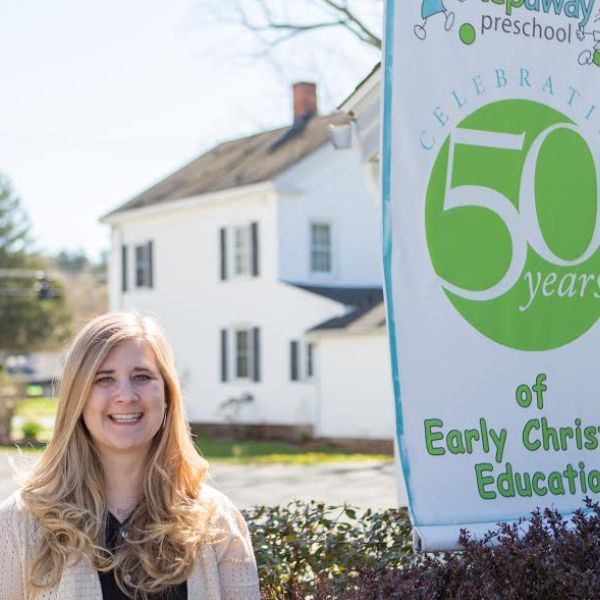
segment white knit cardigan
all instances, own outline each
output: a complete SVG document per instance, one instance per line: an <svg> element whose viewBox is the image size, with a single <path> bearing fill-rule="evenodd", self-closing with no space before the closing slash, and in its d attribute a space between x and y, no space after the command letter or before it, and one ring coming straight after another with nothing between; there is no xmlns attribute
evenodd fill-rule
<svg viewBox="0 0 600 600"><path fill-rule="evenodd" d="M188 600L260 600L256 563L247 526L240 512L225 495L203 484L201 494L214 499L219 511L219 525L226 533L225 539L213 545L203 545L187 581ZM90 560L81 560L76 564L65 569L57 585L41 592L27 591L26 576L31 559L34 541L35 522L23 505L18 491L0 505L0 600L102 600L102 592L98 574Z"/></svg>

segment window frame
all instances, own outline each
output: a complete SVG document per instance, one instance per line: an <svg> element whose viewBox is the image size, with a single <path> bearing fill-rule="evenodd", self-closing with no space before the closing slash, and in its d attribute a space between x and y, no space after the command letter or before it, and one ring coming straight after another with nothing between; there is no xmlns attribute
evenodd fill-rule
<svg viewBox="0 0 600 600"><path fill-rule="evenodd" d="M261 268L260 263L261 229L259 220L251 220L249 221L240 221L226 224L219 227L218 243L220 260L218 268L219 272L219 278L220 282L233 281L244 281L260 277Z"/></svg>
<svg viewBox="0 0 600 600"><path fill-rule="evenodd" d="M233 340L232 349L233 354L232 361L232 379L235 381L253 381L253 375L254 354L253 343L253 328L249 325L241 325L231 328ZM246 354L245 358L246 368L246 375L239 375L240 358L239 354L238 335L242 333L246 334Z"/></svg>
<svg viewBox="0 0 600 600"><path fill-rule="evenodd" d="M308 271L311 277L316 278L330 278L334 276L335 267L334 256L334 225L331 220L320 218L314 218L309 221L308 242ZM315 244L314 228L321 226L328 227L328 244ZM313 258L316 253L324 253L328 252L328 270L316 270Z"/></svg>
<svg viewBox="0 0 600 600"><path fill-rule="evenodd" d="M309 383L313 381L315 376L315 343L302 337L298 337L289 340L288 347L288 372L287 376L290 383Z"/></svg>
<svg viewBox="0 0 600 600"><path fill-rule="evenodd" d="M262 327L248 322L235 322L219 329L219 342L220 350L219 379L221 383L262 383ZM238 341L240 332L246 335L244 352L240 355ZM245 359L245 373L239 369L241 356Z"/></svg>
<svg viewBox="0 0 600 600"><path fill-rule="evenodd" d="M141 289L145 288L152 289L153 287L153 274L150 272L153 267L153 261L151 255L153 245L151 241L147 241L142 243L136 243L133 245L134 249L134 257L135 289Z"/></svg>
<svg viewBox="0 0 600 600"><path fill-rule="evenodd" d="M243 279L253 277L252 270L253 253L252 246L252 227L251 222L242 224L233 225L229 228L231 233L231 246L230 250L231 262L229 273L231 279ZM243 232L245 236L244 245L238 245L238 234ZM240 258L244 259L244 270L238 271L238 261ZM239 250L243 250L240 254Z"/></svg>

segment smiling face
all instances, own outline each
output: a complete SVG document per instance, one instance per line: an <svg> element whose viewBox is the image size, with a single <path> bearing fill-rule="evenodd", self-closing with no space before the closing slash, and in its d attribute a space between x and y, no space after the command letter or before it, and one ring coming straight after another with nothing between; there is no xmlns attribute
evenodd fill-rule
<svg viewBox="0 0 600 600"><path fill-rule="evenodd" d="M94 442L101 453L112 452L134 452L147 451L154 437L161 427L166 408L165 387L154 353L149 344L143 340L131 339L120 344L111 350L100 366L94 377L90 393L82 414L83 420Z"/></svg>

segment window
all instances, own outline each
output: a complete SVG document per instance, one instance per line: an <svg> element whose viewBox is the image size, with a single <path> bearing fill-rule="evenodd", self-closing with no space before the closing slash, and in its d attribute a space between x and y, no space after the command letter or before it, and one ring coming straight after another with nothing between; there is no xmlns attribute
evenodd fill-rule
<svg viewBox="0 0 600 600"><path fill-rule="evenodd" d="M135 246L135 259L136 287L140 288L144 287L151 288L153 287L153 242L150 241L144 244Z"/></svg>
<svg viewBox="0 0 600 600"><path fill-rule="evenodd" d="M259 226L257 222L250 223L229 228L221 228L219 232L219 249L220 261L219 265L220 279L224 281L230 278L241 277L257 277L259 273Z"/></svg>
<svg viewBox="0 0 600 600"><path fill-rule="evenodd" d="M231 373L233 379L247 379L258 382L261 378L260 369L260 329L256 327L248 328L221 329L220 334L221 360L220 370L222 383L228 381ZM229 340L231 340L231 355L229 350L230 346Z"/></svg>
<svg viewBox="0 0 600 600"><path fill-rule="evenodd" d="M310 226L310 269L312 273L323 274L332 273L331 238L331 228L330 224L313 222Z"/></svg>
<svg viewBox="0 0 600 600"><path fill-rule="evenodd" d="M243 226L233 228L234 248L233 246L234 255L233 272L234 276L245 275L250 275L251 252L250 239L250 230L249 226Z"/></svg>
<svg viewBox="0 0 600 600"><path fill-rule="evenodd" d="M314 344L298 340L292 340L289 344L289 377L291 381L297 382L310 380L313 376L314 372Z"/></svg>
<svg viewBox="0 0 600 600"><path fill-rule="evenodd" d="M237 378L248 378L250 371L250 361L251 357L250 340L250 331L246 330L237 330L235 333L235 363L236 367L235 372Z"/></svg>

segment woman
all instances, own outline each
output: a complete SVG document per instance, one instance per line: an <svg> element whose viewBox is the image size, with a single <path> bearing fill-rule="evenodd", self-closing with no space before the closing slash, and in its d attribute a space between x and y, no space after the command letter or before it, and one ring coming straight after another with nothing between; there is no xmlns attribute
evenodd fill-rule
<svg viewBox="0 0 600 600"><path fill-rule="evenodd" d="M189 435L171 349L155 320L135 313L108 313L90 321L76 337L67 354L59 392L59 405L53 437L22 489L0 505L0 600L113 600L118 599L259 600L257 571L248 530L241 514L226 497L204 483L208 464L197 453Z"/></svg>

